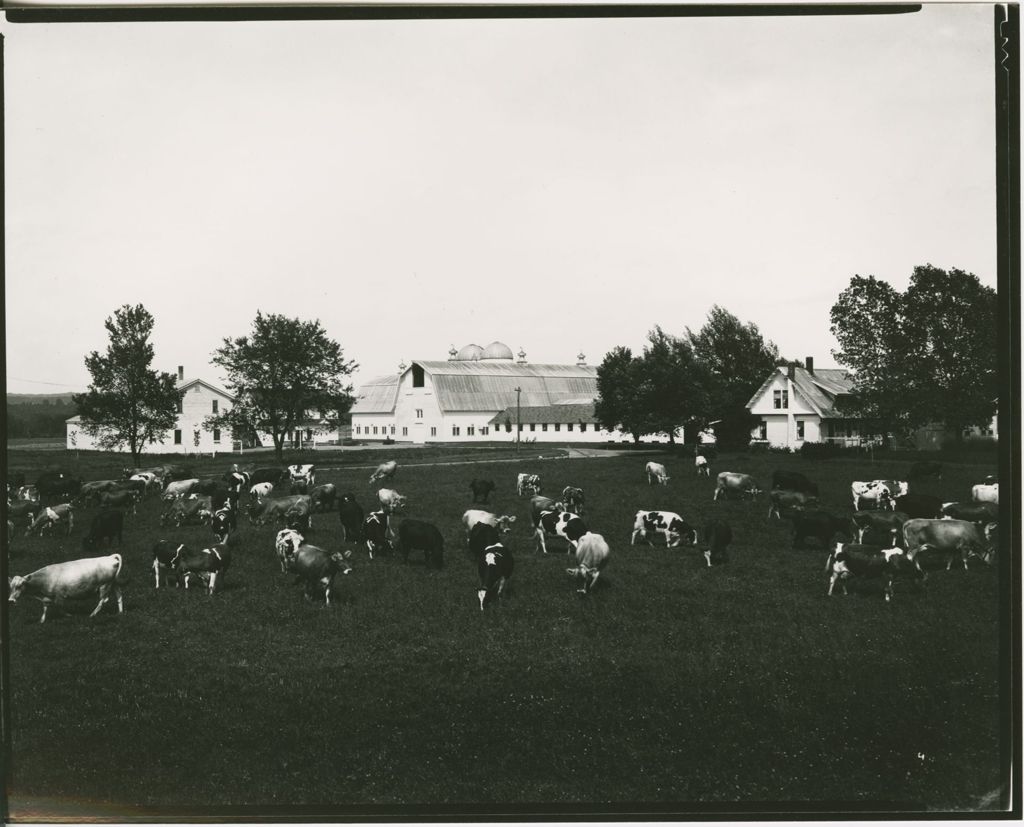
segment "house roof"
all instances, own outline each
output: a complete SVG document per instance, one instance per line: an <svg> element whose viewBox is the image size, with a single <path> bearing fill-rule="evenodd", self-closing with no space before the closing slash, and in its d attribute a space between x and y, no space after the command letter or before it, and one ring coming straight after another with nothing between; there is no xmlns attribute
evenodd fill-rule
<svg viewBox="0 0 1024 827"><path fill-rule="evenodd" d="M394 412L398 394L398 385L400 377L397 373L378 377L369 380L360 387L356 400L351 409L351 414L389 413Z"/></svg>
<svg viewBox="0 0 1024 827"><path fill-rule="evenodd" d="M184 391L195 385L201 385L233 402L236 398L221 388L199 378L195 378L180 381L176 385L176 390L180 391Z"/></svg>
<svg viewBox="0 0 1024 827"><path fill-rule="evenodd" d="M813 373L802 367L794 367L793 385L821 418L844 418L843 414L834 407L839 396L852 394L854 390L854 378L844 369L815 369ZM779 366L756 391L745 407L752 408L773 383L779 374L786 375L788 370L787 366Z"/></svg>
<svg viewBox="0 0 1024 827"><path fill-rule="evenodd" d="M520 424L543 423L580 423L595 424L597 421L594 414L594 402L583 404L559 404L519 407L519 420ZM517 414L515 405L501 411L488 421L493 424L515 423Z"/></svg>

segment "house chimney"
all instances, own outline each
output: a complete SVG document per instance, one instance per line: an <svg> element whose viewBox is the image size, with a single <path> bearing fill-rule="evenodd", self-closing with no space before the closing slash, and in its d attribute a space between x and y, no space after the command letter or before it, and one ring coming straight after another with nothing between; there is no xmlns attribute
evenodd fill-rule
<svg viewBox="0 0 1024 827"><path fill-rule="evenodd" d="M813 357L809 356L805 358L805 366L808 373L814 375L814 362Z"/></svg>
<svg viewBox="0 0 1024 827"><path fill-rule="evenodd" d="M789 380L793 380L795 377L795 366L790 364L787 368L787 375Z"/></svg>
<svg viewBox="0 0 1024 827"><path fill-rule="evenodd" d="M518 357L517 364L526 364L526 352L521 348L517 355Z"/></svg>
<svg viewBox="0 0 1024 827"><path fill-rule="evenodd" d="M183 366L179 365L178 368L178 381L183 381L184 375L184 371Z"/></svg>
<svg viewBox="0 0 1024 827"><path fill-rule="evenodd" d="M582 351L577 354L577 366L586 366L585 355Z"/></svg>

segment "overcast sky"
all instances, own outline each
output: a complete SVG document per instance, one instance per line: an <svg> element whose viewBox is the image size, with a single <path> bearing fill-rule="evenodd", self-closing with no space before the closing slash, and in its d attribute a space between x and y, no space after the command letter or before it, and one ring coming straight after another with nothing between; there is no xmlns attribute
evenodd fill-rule
<svg viewBox="0 0 1024 827"><path fill-rule="evenodd" d="M83 356L107 345L103 320L124 303L143 303L155 317L156 365L222 381L208 359L223 337L247 334L257 310L317 319L361 367L355 381L397 369L400 359L446 359L448 346L499 339L537 362L572 362L580 349L594 365L616 344L639 348L655 323L676 334L700 327L716 302L760 328L790 359L814 355L819 366L832 365L828 310L853 274L873 274L903 289L917 263L969 270L996 286L993 15L989 5L942 5L907 15L802 18L17 25L5 22L7 390L40 393L82 389L90 382Z"/></svg>

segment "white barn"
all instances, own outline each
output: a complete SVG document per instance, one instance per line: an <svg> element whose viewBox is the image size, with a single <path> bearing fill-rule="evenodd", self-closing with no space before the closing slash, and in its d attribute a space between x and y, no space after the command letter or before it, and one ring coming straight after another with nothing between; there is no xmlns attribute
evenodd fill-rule
<svg viewBox="0 0 1024 827"><path fill-rule="evenodd" d="M183 367L179 366L177 388L180 395L177 422L161 441L143 446L143 451L149 453L174 453L185 454L227 452L232 451L232 434L218 429L207 429L203 423L208 416L229 410L235 399L224 390L202 379L184 379ZM70 450L99 450L95 439L82 430L82 420L79 415L66 420L66 447ZM124 446L120 450L127 453L128 447Z"/></svg>
<svg viewBox="0 0 1024 827"><path fill-rule="evenodd" d="M594 418L594 402L597 397L597 368L586 364L581 353L576 364L529 364L521 350L516 360L509 346L496 341L484 348L474 344L450 352L448 361L413 360L410 366L402 365L398 373L369 380L360 387L352 412L352 438L359 440L392 440L417 443L434 442L506 442L516 440L517 403L521 441L556 442L602 442L632 439L618 431L608 432ZM667 441L667 435L644 436L645 441Z"/></svg>

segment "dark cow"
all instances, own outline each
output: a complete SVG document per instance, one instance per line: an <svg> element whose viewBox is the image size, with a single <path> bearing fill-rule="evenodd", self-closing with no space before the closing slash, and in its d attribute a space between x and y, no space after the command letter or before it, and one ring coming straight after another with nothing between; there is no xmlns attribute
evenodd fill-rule
<svg viewBox="0 0 1024 827"><path fill-rule="evenodd" d="M722 472L717 475L716 487L713 498L716 502L723 493L727 498L735 496L743 497L748 495L754 497L760 493L756 480L748 474L733 472Z"/></svg>
<svg viewBox="0 0 1024 827"><path fill-rule="evenodd" d="M7 515L9 519L14 525L21 526L28 526L32 524L43 507L40 503L25 501L11 503L7 508Z"/></svg>
<svg viewBox="0 0 1024 827"><path fill-rule="evenodd" d="M373 559L374 551L383 552L389 552L392 548L389 534L388 511L381 510L370 513L364 520L362 533L368 548L370 559Z"/></svg>
<svg viewBox="0 0 1024 827"><path fill-rule="evenodd" d="M893 501L895 510L904 513L913 518L938 519L942 517L942 501L937 497L921 494L908 494L896 497Z"/></svg>
<svg viewBox="0 0 1024 827"><path fill-rule="evenodd" d="M254 485L265 482L268 482L277 487L282 480L287 480L289 477L288 470L280 468L265 467L252 470L250 477L250 484Z"/></svg>
<svg viewBox="0 0 1024 827"><path fill-rule="evenodd" d="M881 578L884 582L884 593L886 602L890 601L893 591L893 579L897 576L906 576L923 579L924 575L917 562L899 549L884 549L869 545L837 543L827 561L826 570L830 575L827 594L831 596L837 582L842 586L843 592L847 594L846 580L852 577L863 578Z"/></svg>
<svg viewBox="0 0 1024 827"><path fill-rule="evenodd" d="M701 535L701 544L706 547L703 553L709 568L714 564L724 564L729 562L727 549L733 538L732 530L728 523L718 518L711 518L704 524Z"/></svg>
<svg viewBox="0 0 1024 827"><path fill-rule="evenodd" d="M123 613L123 599L117 581L122 569L122 558L120 554L113 554L105 557L88 558L50 565L24 576L16 576L9 579L9 602L13 604L24 594L39 598L43 603L43 613L39 623L44 623L49 604L68 598L84 597L98 590L100 600L90 616L96 616L107 601L112 590L117 601L119 613Z"/></svg>
<svg viewBox="0 0 1024 827"><path fill-rule="evenodd" d="M942 516L950 519L961 520L983 525L999 521L999 506L992 503L966 503L952 502L942 504Z"/></svg>
<svg viewBox="0 0 1024 827"><path fill-rule="evenodd" d="M906 513L885 511L863 510L855 513L851 519L851 527L858 544L865 544L866 538L873 541L879 537L884 537L889 548L897 546L902 536L902 526L910 518ZM872 542L868 545L882 545L876 542Z"/></svg>
<svg viewBox="0 0 1024 827"><path fill-rule="evenodd" d="M289 563L289 569L297 575L297 582L305 581L306 587L305 595L307 600L313 600L314 592L322 590L325 606L330 606L330 596L335 577L339 572L346 575L353 569L348 560L352 551L330 553L316 546L301 544Z"/></svg>
<svg viewBox="0 0 1024 827"><path fill-rule="evenodd" d="M653 545L651 535L663 535L667 547L678 547L685 536L688 545L695 545L697 541L697 530L691 526L679 515L673 512L663 511L638 511L635 516L630 544L635 545L638 539L646 541L648 545Z"/></svg>
<svg viewBox="0 0 1024 827"><path fill-rule="evenodd" d="M115 508L125 508L130 510L133 515L137 514L136 507L139 497L134 491L111 491L100 493L99 502L100 507L104 509Z"/></svg>
<svg viewBox="0 0 1024 827"><path fill-rule="evenodd" d="M83 537L82 545L84 551L93 551L98 550L101 541L105 540L112 545L115 537L119 546L121 545L124 526L124 515L122 511L105 509L95 515L88 531Z"/></svg>
<svg viewBox="0 0 1024 827"><path fill-rule="evenodd" d="M161 526L172 525L179 527L186 524L207 524L212 520L213 510L210 497L199 497L192 499L184 499L174 500L159 518Z"/></svg>
<svg viewBox="0 0 1024 827"><path fill-rule="evenodd" d="M352 493L345 493L339 498L338 505L339 515L342 528L342 542L361 542L363 537L364 512Z"/></svg>
<svg viewBox="0 0 1024 827"><path fill-rule="evenodd" d="M293 495L300 494L305 494L309 493L309 482L305 479L298 479L294 480L291 480L289 487L289 493Z"/></svg>
<svg viewBox="0 0 1024 827"><path fill-rule="evenodd" d="M225 544L218 544L212 547L199 550L191 550L186 546L180 546L173 557L170 566L183 577L185 589L189 588L190 578L194 576L208 582L208 593L211 597L215 592L218 579L223 579L230 564L231 558L229 546Z"/></svg>
<svg viewBox="0 0 1024 827"><path fill-rule="evenodd" d="M315 487L310 493L310 504L312 512L329 512L334 510L338 496L337 489L334 484L328 483Z"/></svg>
<svg viewBox="0 0 1024 827"><path fill-rule="evenodd" d="M301 498L288 508L284 516L285 526L294 530L301 531L307 531L312 528L312 513L311 504L309 498Z"/></svg>
<svg viewBox="0 0 1024 827"><path fill-rule="evenodd" d="M489 496L495 489L495 485L493 481L489 479L478 479L474 478L470 484L470 489L472 493L472 502L475 503L479 502L488 503Z"/></svg>
<svg viewBox="0 0 1024 827"><path fill-rule="evenodd" d="M769 494L770 503L767 515L769 519L773 517L780 519L783 511L788 514L795 509L805 509L810 506L815 506L818 502L818 496L797 491L774 489Z"/></svg>
<svg viewBox="0 0 1024 827"><path fill-rule="evenodd" d="M183 544L176 543L172 541L161 539L154 544L152 551L152 566L155 582L155 588L160 589L161 575L166 579L173 578L176 588L179 583L178 575L172 564L176 556L187 552L187 547Z"/></svg>
<svg viewBox="0 0 1024 827"><path fill-rule="evenodd" d="M222 480L218 479L206 478L208 479L200 479L194 483L188 493L209 496L212 498L219 498L218 502L221 504L225 501L230 490L229 485ZM214 507L219 507L216 502Z"/></svg>
<svg viewBox="0 0 1024 827"><path fill-rule="evenodd" d="M405 519L399 527L398 549L402 556L403 562L407 562L410 551L415 550L420 550L424 552L426 565L441 569L444 564L444 540L440 530L434 524L414 519Z"/></svg>
<svg viewBox="0 0 1024 827"><path fill-rule="evenodd" d="M502 544L496 527L483 523L477 523L470 532L470 551L477 563L478 579L477 597L482 612L489 598L493 601L499 600L505 591L514 569L514 560L510 551Z"/></svg>
<svg viewBox="0 0 1024 827"><path fill-rule="evenodd" d="M98 480L84 483L80 486L77 495L73 501L76 504L98 503L101 495L106 492L113 490L117 487L117 482L113 480Z"/></svg>
<svg viewBox="0 0 1024 827"><path fill-rule="evenodd" d="M815 509L816 510L794 511L790 516L793 526L793 549L801 549L808 538L815 538L821 546L831 547L834 539L838 535L845 539L850 537L851 532L849 519L844 517L837 517L828 512Z"/></svg>
<svg viewBox="0 0 1024 827"><path fill-rule="evenodd" d="M584 493L582 488L576 487L570 485L564 488L561 495L561 500L565 505L566 510L576 514L582 516L585 502Z"/></svg>
<svg viewBox="0 0 1024 827"><path fill-rule="evenodd" d="M973 523L959 520L943 519L938 520L920 519L910 519L903 526L904 548L911 559L915 559L923 551L944 552L947 556L946 570L950 569L954 559L959 557L964 569L968 569L968 558L979 557L985 564L990 564L994 553L994 547L991 540L992 535L983 528Z"/></svg>
<svg viewBox="0 0 1024 827"><path fill-rule="evenodd" d="M590 530L579 516L569 512L552 510L542 513L536 525L536 533L540 549L547 555L545 536L552 537L560 537L566 540L568 544L567 553L575 552L580 538Z"/></svg>
<svg viewBox="0 0 1024 827"><path fill-rule="evenodd" d="M772 477L772 490L783 490L797 492L817 497L819 493L818 485L812 482L805 476L801 473L781 470L774 470Z"/></svg>
<svg viewBox="0 0 1024 827"><path fill-rule="evenodd" d="M38 478L35 484L42 499L48 499L69 500L78 494L82 484L80 480L58 471L45 473Z"/></svg>
<svg viewBox="0 0 1024 827"><path fill-rule="evenodd" d="M907 475L907 480L921 479L927 477L935 477L942 478L942 462L928 460L915 462L910 468Z"/></svg>

